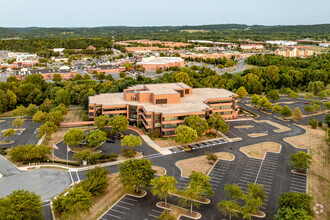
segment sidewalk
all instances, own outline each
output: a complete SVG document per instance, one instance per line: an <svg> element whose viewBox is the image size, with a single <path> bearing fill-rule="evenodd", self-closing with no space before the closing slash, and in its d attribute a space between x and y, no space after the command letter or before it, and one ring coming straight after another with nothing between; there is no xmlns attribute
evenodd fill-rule
<svg viewBox="0 0 330 220"><path fill-rule="evenodd" d="M141 136L148 145L149 145L162 154L165 155L173 154L173 152L166 148L159 147L159 146L152 141L149 137L150 136L145 135L141 135Z"/></svg>

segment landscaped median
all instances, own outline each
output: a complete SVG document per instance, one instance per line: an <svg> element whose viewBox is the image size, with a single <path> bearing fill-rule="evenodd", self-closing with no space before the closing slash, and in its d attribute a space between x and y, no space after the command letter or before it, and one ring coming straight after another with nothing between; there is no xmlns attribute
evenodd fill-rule
<svg viewBox="0 0 330 220"><path fill-rule="evenodd" d="M273 142L264 142L260 143L243 147L242 146L239 150L245 154L249 157L250 157L258 159L262 159L266 156L265 155L267 152L280 153L281 149L281 145L277 143Z"/></svg>
<svg viewBox="0 0 330 220"><path fill-rule="evenodd" d="M176 162L176 166L181 170L181 176L185 177L189 177L190 174L194 171L200 172L204 174L208 174L210 170L211 170L213 166L214 165L210 163L210 161L206 159L206 156L201 156L197 157L194 157L189 159L181 160ZM215 153L215 154L218 158L219 159L231 161L234 160L235 156L233 154L225 152L217 152L219 153ZM198 166L195 165L198 164Z"/></svg>
<svg viewBox="0 0 330 220"><path fill-rule="evenodd" d="M178 219L182 216L184 216L188 218L195 219L199 219L201 218L201 214L195 211L191 212L190 211L186 209L175 205L169 204L165 205L165 203L163 202L159 202L155 205L158 207L164 209L169 210L171 211L171 215L176 219Z"/></svg>

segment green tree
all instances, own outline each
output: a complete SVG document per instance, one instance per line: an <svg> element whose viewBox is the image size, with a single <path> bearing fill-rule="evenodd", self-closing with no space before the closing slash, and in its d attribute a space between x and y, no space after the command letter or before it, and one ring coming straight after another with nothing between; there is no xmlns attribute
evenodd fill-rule
<svg viewBox="0 0 330 220"><path fill-rule="evenodd" d="M54 209L62 218L66 219L79 218L83 215L89 214L91 208L93 204L91 200L92 200L92 193L88 192L89 191L84 190L84 188L80 186L76 187L75 187L66 194L62 194L56 197L52 200Z"/></svg>
<svg viewBox="0 0 330 220"><path fill-rule="evenodd" d="M87 160L88 164L93 164L99 159L102 157L102 153L94 153L89 149L85 149L87 150L81 150L74 154L73 159L75 159L81 162L85 160L86 162Z"/></svg>
<svg viewBox="0 0 330 220"><path fill-rule="evenodd" d="M326 102L325 101L324 105L328 111L330 108L330 101Z"/></svg>
<svg viewBox="0 0 330 220"><path fill-rule="evenodd" d="M16 127L17 129L21 127L24 123L24 121L20 118L15 118L12 122L12 127Z"/></svg>
<svg viewBox="0 0 330 220"><path fill-rule="evenodd" d="M7 90L6 94L7 96L9 108L14 108L17 102L17 96L13 91L9 90Z"/></svg>
<svg viewBox="0 0 330 220"><path fill-rule="evenodd" d="M276 103L273 107L273 112L278 113L276 114L280 114L282 110L282 107L280 106Z"/></svg>
<svg viewBox="0 0 330 220"><path fill-rule="evenodd" d="M314 99L314 94L312 93L305 93L307 94L303 97L306 99L310 99L310 100Z"/></svg>
<svg viewBox="0 0 330 220"><path fill-rule="evenodd" d="M167 210L164 210L161 215L160 215L156 218L159 220L175 220L175 218L174 218L172 214L171 216L171 212Z"/></svg>
<svg viewBox="0 0 330 220"><path fill-rule="evenodd" d="M306 193L302 193L289 192L285 193L281 193L279 197L278 202L279 209L284 208L289 208L302 209L306 211L310 216L314 216L314 214L312 210L311 205L313 198L309 195Z"/></svg>
<svg viewBox="0 0 330 220"><path fill-rule="evenodd" d="M142 145L142 139L139 137L132 134L128 135L126 135L121 141L121 146L129 146L131 151L135 146L139 146Z"/></svg>
<svg viewBox="0 0 330 220"><path fill-rule="evenodd" d="M293 112L292 117L293 120L297 122L302 120L303 119L303 115L299 108L300 107L296 107Z"/></svg>
<svg viewBox="0 0 330 220"><path fill-rule="evenodd" d="M236 92L238 94L238 98L242 99L248 94L244 86L242 86L238 88Z"/></svg>
<svg viewBox="0 0 330 220"><path fill-rule="evenodd" d="M193 206L199 207L201 205L195 200L199 200L206 197L211 196L215 193L214 192L211 185L209 181L210 177L201 173L202 172L195 172L195 171L189 176L190 180L188 184L182 193L182 197L179 198L179 204L180 204L185 207L190 205L190 212L192 213Z"/></svg>
<svg viewBox="0 0 330 220"><path fill-rule="evenodd" d="M85 75L84 73L83 79L86 80L90 80L91 79L90 75L86 73Z"/></svg>
<svg viewBox="0 0 330 220"><path fill-rule="evenodd" d="M188 144L194 142L197 138L198 137L197 132L193 129L189 127L184 125L181 125L176 128L175 133L177 135L174 140L180 144L182 144L185 148L186 144Z"/></svg>
<svg viewBox="0 0 330 220"><path fill-rule="evenodd" d="M62 112L58 111L54 111L56 112L52 112L48 113L46 117L46 121L51 122L52 122L57 126L59 126L61 121L63 120L63 117Z"/></svg>
<svg viewBox="0 0 330 220"><path fill-rule="evenodd" d="M85 133L79 128L71 128L64 136L64 143L68 145L71 145L76 146L80 144L83 140Z"/></svg>
<svg viewBox="0 0 330 220"><path fill-rule="evenodd" d="M13 110L13 115L18 116L22 116L26 114L26 108L22 105L18 106L17 106L15 110Z"/></svg>
<svg viewBox="0 0 330 220"><path fill-rule="evenodd" d="M4 141L9 137L14 135L15 134L15 130L13 129L8 129L6 130L5 130L3 134L4 140L2 141Z"/></svg>
<svg viewBox="0 0 330 220"><path fill-rule="evenodd" d="M58 105L62 103L67 106L69 106L71 102L71 99L69 91L64 89L61 89L57 91L55 98L55 103Z"/></svg>
<svg viewBox="0 0 330 220"><path fill-rule="evenodd" d="M119 179L121 183L122 183L125 190L129 192L138 192L141 187L145 187L149 186L151 181L153 178L156 171L152 169L152 164L149 159L142 158L140 159L133 159L127 160L122 163L119 164Z"/></svg>
<svg viewBox="0 0 330 220"><path fill-rule="evenodd" d="M229 130L229 126L222 117L221 114L217 113L216 113L208 119L209 127L215 129L216 131L216 135L218 135L219 130L222 134L226 134Z"/></svg>
<svg viewBox="0 0 330 220"><path fill-rule="evenodd" d="M45 99L43 103L41 104L39 109L42 111L47 113L50 112L51 108L52 110L53 105L53 101L49 99Z"/></svg>
<svg viewBox="0 0 330 220"><path fill-rule="evenodd" d="M62 79L61 74L54 74L52 79L54 82L58 82L62 81Z"/></svg>
<svg viewBox="0 0 330 220"><path fill-rule="evenodd" d="M26 109L26 113L27 115L33 117L31 116L35 116L33 115L38 111L38 107L34 104L29 104L29 105Z"/></svg>
<svg viewBox="0 0 330 220"><path fill-rule="evenodd" d="M107 77L106 76L104 72L100 72L98 76L98 80L103 80Z"/></svg>
<svg viewBox="0 0 330 220"><path fill-rule="evenodd" d="M252 95L250 99L251 103L252 104L256 106L258 103L260 98L259 97L257 94L253 94L255 95Z"/></svg>
<svg viewBox="0 0 330 220"><path fill-rule="evenodd" d="M35 194L34 192L30 192L23 189L24 190L18 190L14 191L9 195L3 198L0 198L0 219L13 220L35 220L42 219L42 205L41 201L40 196Z"/></svg>
<svg viewBox="0 0 330 220"><path fill-rule="evenodd" d="M169 193L172 192L176 192L177 189L176 189L175 185L177 182L175 178L171 176L167 176L165 173L165 175L158 177L155 178L151 180L151 184L152 186L151 191L153 195L157 195L160 200L164 199L165 201L165 205L167 205L167 197L172 195Z"/></svg>
<svg viewBox="0 0 330 220"><path fill-rule="evenodd" d="M292 114L292 110L286 105L285 104L282 108L281 112L279 113L283 116L286 117L290 117Z"/></svg>
<svg viewBox="0 0 330 220"><path fill-rule="evenodd" d="M120 72L119 77L122 78L126 77L126 73L124 72Z"/></svg>
<svg viewBox="0 0 330 220"><path fill-rule="evenodd" d="M37 136L40 140L44 135L49 136L57 131L58 127L52 122L47 121L46 123L40 126L39 131Z"/></svg>
<svg viewBox="0 0 330 220"><path fill-rule="evenodd" d="M163 72L162 67L161 69L160 67L156 69L156 74L161 74Z"/></svg>
<svg viewBox="0 0 330 220"><path fill-rule="evenodd" d="M96 167L94 169L90 170L86 173L87 179L83 180L80 184L85 190L91 193L92 193L93 196L97 196L103 192L107 187L109 184L107 177L107 176L109 173L109 172L106 168Z"/></svg>
<svg viewBox="0 0 330 220"><path fill-rule="evenodd" d="M276 90L271 90L267 93L266 97L269 99L274 101L279 99L280 97L280 95L278 91Z"/></svg>
<svg viewBox="0 0 330 220"><path fill-rule="evenodd" d="M12 161L28 161L41 160L46 158L46 154L50 154L51 152L51 146L41 145L36 146L35 144L30 144L26 145L20 145L14 148L11 148L10 152L9 150L9 155Z"/></svg>
<svg viewBox="0 0 330 220"><path fill-rule="evenodd" d="M330 126L330 113L328 113L325 118L325 122L328 126L329 128Z"/></svg>
<svg viewBox="0 0 330 220"><path fill-rule="evenodd" d="M79 80L83 80L83 78L81 74L79 73L77 73L73 78L73 80L78 81ZM88 74L87 73L87 75L88 75Z"/></svg>
<svg viewBox="0 0 330 220"><path fill-rule="evenodd" d="M92 147L96 148L100 146L99 145L107 140L106 133L98 129L94 130L93 130L87 133L86 138L85 138L88 143L89 146Z"/></svg>
<svg viewBox="0 0 330 220"><path fill-rule="evenodd" d="M318 128L317 127L317 120L315 118L311 118L309 122L309 125L314 129Z"/></svg>
<svg viewBox="0 0 330 220"><path fill-rule="evenodd" d="M315 95L317 95L324 90L325 90L325 87L323 82L319 81L314 81L316 82L309 82L308 87L308 91L314 94Z"/></svg>
<svg viewBox="0 0 330 220"><path fill-rule="evenodd" d="M114 117L110 118L109 122L109 125L113 126L112 127L112 131L115 133L126 131L129 123L127 118L125 116L121 115L115 115Z"/></svg>
<svg viewBox="0 0 330 220"><path fill-rule="evenodd" d="M195 130L196 130L198 136L200 137L209 129L207 121L202 119L199 115L190 115L192 116L185 117L184 120L184 124L189 127Z"/></svg>
<svg viewBox="0 0 330 220"><path fill-rule="evenodd" d="M94 124L96 125L99 130L103 130L104 127L107 126L109 117L108 115L101 115L94 118Z"/></svg>
<svg viewBox="0 0 330 220"><path fill-rule="evenodd" d="M298 151L297 153L293 154L291 154L290 159L290 166L291 164L294 168L295 169L300 171L304 171L310 167L312 160L312 156L302 151Z"/></svg>
<svg viewBox="0 0 330 220"><path fill-rule="evenodd" d="M55 109L55 111L61 112L62 115L66 115L68 110L68 108L62 103L58 105Z"/></svg>
<svg viewBox="0 0 330 220"><path fill-rule="evenodd" d="M277 211L277 213L274 217L275 220L312 220L312 216L311 216L303 209L299 209L292 207L283 207Z"/></svg>
<svg viewBox="0 0 330 220"><path fill-rule="evenodd" d="M314 106L309 105L305 105L304 107L304 111L310 114L314 112L315 110Z"/></svg>
<svg viewBox="0 0 330 220"><path fill-rule="evenodd" d="M218 209L224 216L229 215L229 220L231 220L231 216L238 217L238 212L236 211L240 210L240 208L238 204L236 202L227 200L221 200L218 204L217 203Z"/></svg>
<svg viewBox="0 0 330 220"><path fill-rule="evenodd" d="M40 111L37 111L34 115L32 119L34 123L38 123L43 122L46 120L46 114L43 112L39 110Z"/></svg>

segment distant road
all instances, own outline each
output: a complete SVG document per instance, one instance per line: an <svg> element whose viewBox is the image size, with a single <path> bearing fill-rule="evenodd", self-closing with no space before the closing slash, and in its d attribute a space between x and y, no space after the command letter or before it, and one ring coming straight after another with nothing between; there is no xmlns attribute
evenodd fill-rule
<svg viewBox="0 0 330 220"><path fill-rule="evenodd" d="M243 71L244 67L244 63L245 59L241 60L237 63L235 70L234 70L230 72L230 73L234 74L232 73L238 73Z"/></svg>

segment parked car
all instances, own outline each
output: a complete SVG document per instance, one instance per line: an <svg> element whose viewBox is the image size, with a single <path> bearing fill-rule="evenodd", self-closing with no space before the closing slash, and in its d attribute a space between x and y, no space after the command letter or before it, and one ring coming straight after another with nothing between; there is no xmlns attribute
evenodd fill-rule
<svg viewBox="0 0 330 220"><path fill-rule="evenodd" d="M310 104L310 102L304 102L304 104Z"/></svg>
<svg viewBox="0 0 330 220"><path fill-rule="evenodd" d="M115 134L110 138L114 139L118 139L118 140L123 138L125 136L119 133L117 133Z"/></svg>
<svg viewBox="0 0 330 220"><path fill-rule="evenodd" d="M105 141L108 143L115 143L115 139L111 138L109 138Z"/></svg>
<svg viewBox="0 0 330 220"><path fill-rule="evenodd" d="M84 140L78 145L81 146L86 146L88 143Z"/></svg>

